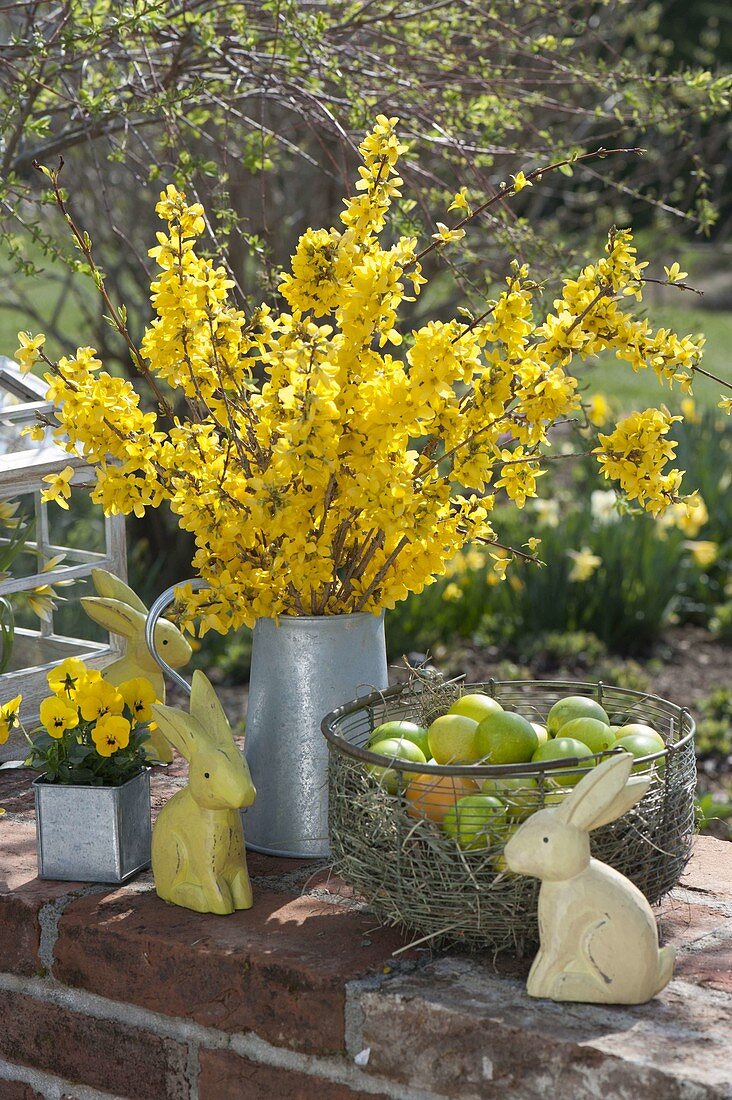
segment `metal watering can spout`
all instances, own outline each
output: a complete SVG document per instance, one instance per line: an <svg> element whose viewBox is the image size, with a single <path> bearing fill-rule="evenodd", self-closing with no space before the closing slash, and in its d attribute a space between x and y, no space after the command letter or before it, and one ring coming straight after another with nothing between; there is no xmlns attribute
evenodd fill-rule
<svg viewBox="0 0 732 1100"><path fill-rule="evenodd" d="M147 617L145 629L145 641L152 656L164 673L174 682L190 697L192 688L184 678L164 660L156 648L154 638L155 628L164 611L174 602L176 590L183 584L188 584L194 592L208 587L208 583L200 578L194 578L188 581L179 582L169 587L155 600L150 609Z"/></svg>

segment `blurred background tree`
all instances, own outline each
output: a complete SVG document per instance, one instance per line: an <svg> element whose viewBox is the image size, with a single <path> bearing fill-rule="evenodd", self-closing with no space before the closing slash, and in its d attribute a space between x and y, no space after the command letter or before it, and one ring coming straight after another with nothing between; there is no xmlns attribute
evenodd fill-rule
<svg viewBox="0 0 732 1100"><path fill-rule="evenodd" d="M415 311L453 310L456 300L478 309L514 254L533 263L549 286L577 250L595 251L612 222L679 238L709 235L722 244L730 235L730 11L721 1L695 4L630 0L495 2L472 0L265 0L43 0L17 0L0 10L0 281L0 351L12 354L19 327L47 332L49 351L60 354L80 344L94 345L111 370L130 370L124 347L105 321L101 304L55 208L49 202L34 160L54 166L61 155L76 220L89 231L112 294L128 306L131 330L137 337L149 315L150 247L156 231L153 204L162 185L172 180L203 202L210 220L209 247L229 266L242 307L275 297L279 271L304 227L333 224L352 176L355 146L377 112L401 117L403 137L412 143L397 229L430 234L458 188L466 187L474 205L493 193L510 174L598 146L644 147L647 153L578 166L486 214L456 263L434 258L446 271ZM145 596L188 573L189 548L155 511L132 528L131 546L145 564L136 578Z"/></svg>

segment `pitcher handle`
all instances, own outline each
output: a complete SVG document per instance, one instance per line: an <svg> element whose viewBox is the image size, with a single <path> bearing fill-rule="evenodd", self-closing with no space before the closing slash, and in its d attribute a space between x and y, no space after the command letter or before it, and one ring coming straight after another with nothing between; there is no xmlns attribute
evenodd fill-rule
<svg viewBox="0 0 732 1100"><path fill-rule="evenodd" d="M208 587L207 582L200 578L194 578L188 581L178 582L167 589L153 602L147 617L145 631L145 640L151 654L164 673L172 680L190 697L191 693L191 687L187 681L162 658L155 645L154 634L157 623L165 609L174 602L175 592L183 584L189 584L194 592Z"/></svg>

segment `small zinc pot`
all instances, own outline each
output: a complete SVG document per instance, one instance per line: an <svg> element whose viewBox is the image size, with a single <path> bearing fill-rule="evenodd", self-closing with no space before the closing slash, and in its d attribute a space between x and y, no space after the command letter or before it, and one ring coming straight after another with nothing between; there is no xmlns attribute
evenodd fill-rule
<svg viewBox="0 0 732 1100"><path fill-rule="evenodd" d="M100 787L48 783L42 775L34 781L39 877L47 879L110 883L122 883L150 864L151 825L149 772L145 770L119 787Z"/></svg>
<svg viewBox="0 0 732 1100"><path fill-rule="evenodd" d="M314 617L281 616L278 621L260 618L254 627L246 734L246 757L257 792L256 802L242 814L247 847L267 854L289 857L327 857L330 853L328 834L328 747L321 733L321 720L337 705L387 687L388 679L383 614L354 613Z"/></svg>

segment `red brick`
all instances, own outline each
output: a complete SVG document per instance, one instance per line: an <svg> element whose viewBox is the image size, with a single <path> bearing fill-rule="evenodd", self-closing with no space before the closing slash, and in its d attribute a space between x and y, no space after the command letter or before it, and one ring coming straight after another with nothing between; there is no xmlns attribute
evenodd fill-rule
<svg viewBox="0 0 732 1100"><path fill-rule="evenodd" d="M260 1064L227 1051L202 1050L200 1054L199 1100L380 1100L386 1100L385 1094L361 1091L320 1077L282 1068Z"/></svg>
<svg viewBox="0 0 732 1100"><path fill-rule="evenodd" d="M712 895L716 899L732 900L732 842L706 836L696 838L693 855L681 878L680 885L690 890Z"/></svg>
<svg viewBox="0 0 732 1100"><path fill-rule="evenodd" d="M29 1085L20 1081L16 1081L0 1080L0 1100L43 1100L42 1094L39 1093Z"/></svg>
<svg viewBox="0 0 732 1100"><path fill-rule="evenodd" d="M190 1094L186 1079L187 1047L144 1030L79 1014L61 1007L18 994L0 990L0 1055L10 1061L22 1064L132 1100L183 1100Z"/></svg>
<svg viewBox="0 0 732 1100"><path fill-rule="evenodd" d="M83 884L68 882L53 882L37 879L36 825L14 821L6 823L0 820L2 844L0 850L0 926L2 930L0 937L0 970L26 975L37 973L41 966L38 954L40 939L39 914L43 906L72 891L80 889Z"/></svg>
<svg viewBox="0 0 732 1100"><path fill-rule="evenodd" d="M30 821L34 820L35 798L31 784L37 773L30 772L26 769L9 769L0 771L0 804L7 814L17 815ZM11 822L3 823L5 829Z"/></svg>
<svg viewBox="0 0 732 1100"><path fill-rule="evenodd" d="M226 916L203 915L164 903L151 891L138 893L123 889L108 897L89 896L70 903L61 919L55 953L54 976L68 984L174 1016L181 1016L227 1031L255 1031L270 1042L312 1052L332 1052L344 1049L345 983L382 967L402 940L393 930L375 929L373 916L306 896L299 897L257 889L253 909Z"/></svg>

